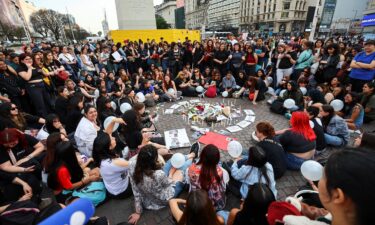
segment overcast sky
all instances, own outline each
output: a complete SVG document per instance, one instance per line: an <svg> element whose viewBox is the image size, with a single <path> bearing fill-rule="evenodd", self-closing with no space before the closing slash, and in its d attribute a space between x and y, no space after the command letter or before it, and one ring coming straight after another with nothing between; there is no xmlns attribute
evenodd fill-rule
<svg viewBox="0 0 375 225"><path fill-rule="evenodd" d="M110 30L118 29L117 17L115 4L115 0L66 0L62 1L54 0L29 0L32 2L39 8L43 8L52 9L60 12L61 13L66 14L67 11L75 17L76 23L93 33L97 33L98 31L102 31L102 27L101 23L104 18L104 8L106 11ZM163 0L153 0L155 5L160 4Z"/></svg>

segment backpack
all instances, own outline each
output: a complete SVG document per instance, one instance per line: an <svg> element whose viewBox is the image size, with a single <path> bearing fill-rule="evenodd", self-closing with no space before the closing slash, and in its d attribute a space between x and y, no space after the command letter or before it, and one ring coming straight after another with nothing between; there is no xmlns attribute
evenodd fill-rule
<svg viewBox="0 0 375 225"><path fill-rule="evenodd" d="M72 196L90 200L95 206L96 206L103 202L106 198L106 190L105 186L103 182L91 182L90 184L85 187L82 188L74 191L72 194Z"/></svg>
<svg viewBox="0 0 375 225"><path fill-rule="evenodd" d="M13 203L8 207L6 209L0 216L0 220L2 225L28 225L33 224L39 212L38 206L36 204L29 200L24 200L26 201L18 201Z"/></svg>
<svg viewBox="0 0 375 225"><path fill-rule="evenodd" d="M270 110L275 113L278 114L284 115L283 114L285 113L285 109L283 105L283 102L279 100L275 100L271 105Z"/></svg>

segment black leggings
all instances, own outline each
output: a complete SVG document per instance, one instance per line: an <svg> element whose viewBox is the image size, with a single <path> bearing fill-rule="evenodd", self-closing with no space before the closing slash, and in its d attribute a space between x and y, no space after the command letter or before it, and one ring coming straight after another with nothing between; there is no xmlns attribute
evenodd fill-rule
<svg viewBox="0 0 375 225"><path fill-rule="evenodd" d="M34 107L35 111L37 115L44 118L51 112L52 106L52 102L50 94L47 91L45 87L43 82L38 82L40 83L27 83L26 85L26 89L29 95L29 97Z"/></svg>

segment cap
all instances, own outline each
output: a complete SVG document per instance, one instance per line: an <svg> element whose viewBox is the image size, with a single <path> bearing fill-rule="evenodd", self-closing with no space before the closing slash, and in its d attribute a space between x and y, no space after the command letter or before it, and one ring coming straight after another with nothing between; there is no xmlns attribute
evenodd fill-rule
<svg viewBox="0 0 375 225"><path fill-rule="evenodd" d="M375 45L375 40L367 40L365 43L365 45Z"/></svg>

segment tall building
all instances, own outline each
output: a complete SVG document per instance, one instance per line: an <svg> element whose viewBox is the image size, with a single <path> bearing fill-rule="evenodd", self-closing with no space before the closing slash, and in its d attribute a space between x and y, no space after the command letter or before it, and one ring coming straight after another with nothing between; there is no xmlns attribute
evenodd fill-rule
<svg viewBox="0 0 375 225"><path fill-rule="evenodd" d="M14 28L21 27L25 30L26 37L30 40L31 40L30 31L27 21L21 7L21 4L19 0L0 0L0 11L1 17L0 19L1 25L7 25ZM0 29L2 29L2 26L0 26Z"/></svg>
<svg viewBox="0 0 375 225"><path fill-rule="evenodd" d="M34 12L38 11L38 9L32 2L24 0L19 0L20 7L22 11L24 17L29 30L32 32L33 32L33 30L32 26L30 22L30 17Z"/></svg>
<svg viewBox="0 0 375 225"><path fill-rule="evenodd" d="M183 0L176 0L176 4L177 8L175 10L175 19L176 29L185 29L185 1Z"/></svg>
<svg viewBox="0 0 375 225"><path fill-rule="evenodd" d="M375 0L369 0L365 11L363 13L362 25L363 29L363 33L366 40L370 39L375 40Z"/></svg>
<svg viewBox="0 0 375 225"><path fill-rule="evenodd" d="M271 34L276 33L292 34L297 35L303 31L305 24L309 2L308 0L241 0L240 5L240 32L259 33L267 33Z"/></svg>
<svg viewBox="0 0 375 225"><path fill-rule="evenodd" d="M187 29L202 29L202 27L206 28L207 24L207 14L208 4L209 0L185 0L185 25Z"/></svg>
<svg viewBox="0 0 375 225"><path fill-rule="evenodd" d="M118 25L120 30L139 30L152 29L156 29L156 25L155 12L153 5L153 0L116 0L116 9L117 13Z"/></svg>
<svg viewBox="0 0 375 225"><path fill-rule="evenodd" d="M109 31L109 27L106 13L105 8L104 10L104 20L102 22L103 33L104 37L106 37Z"/></svg>
<svg viewBox="0 0 375 225"><path fill-rule="evenodd" d="M239 9L241 0L210 0L208 8L208 29L215 31L229 31L238 30L239 26L240 13Z"/></svg>
<svg viewBox="0 0 375 225"><path fill-rule="evenodd" d="M177 1L164 1L162 4L155 6L155 11L156 15L158 15L164 18L166 21L171 27L171 28L175 28L176 27L175 22L175 11L177 7L176 2Z"/></svg>

